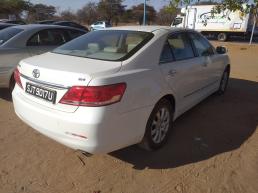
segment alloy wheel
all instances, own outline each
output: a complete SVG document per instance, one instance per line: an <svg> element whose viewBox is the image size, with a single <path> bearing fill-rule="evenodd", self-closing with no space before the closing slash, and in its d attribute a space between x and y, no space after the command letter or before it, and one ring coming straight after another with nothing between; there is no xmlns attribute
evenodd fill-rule
<svg viewBox="0 0 258 193"><path fill-rule="evenodd" d="M166 136L169 129L170 119L170 113L168 109L164 107L158 110L152 122L151 127L151 137L154 143L158 144L162 142Z"/></svg>

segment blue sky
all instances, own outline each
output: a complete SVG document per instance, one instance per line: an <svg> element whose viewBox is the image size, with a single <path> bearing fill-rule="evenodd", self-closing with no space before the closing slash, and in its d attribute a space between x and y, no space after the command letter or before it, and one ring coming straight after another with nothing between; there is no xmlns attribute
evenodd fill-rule
<svg viewBox="0 0 258 193"><path fill-rule="evenodd" d="M84 5L89 2L98 2L98 0L30 0L30 2L35 3L42 3L55 6L59 8L59 11L62 10L70 8L70 9L75 10L79 9L80 8ZM170 0L149 0L148 3L148 4L153 6L158 10L164 6L164 5L168 5L169 1ZM124 0L124 4L130 7L144 2L144 0Z"/></svg>

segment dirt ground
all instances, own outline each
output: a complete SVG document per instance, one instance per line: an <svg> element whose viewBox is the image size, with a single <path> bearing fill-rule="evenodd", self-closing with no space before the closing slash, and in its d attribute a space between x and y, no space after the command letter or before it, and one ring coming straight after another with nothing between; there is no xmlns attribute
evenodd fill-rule
<svg viewBox="0 0 258 193"><path fill-rule="evenodd" d="M258 45L249 47L246 43L227 43L232 66L232 72L229 87L226 94L222 96L213 95L185 114L175 122L174 130L168 144L163 149L152 153L141 150L134 146L105 155L97 155L88 158L39 134L19 120L14 113L12 103L5 90L0 90L0 193L112 193L215 193L258 193Z"/></svg>

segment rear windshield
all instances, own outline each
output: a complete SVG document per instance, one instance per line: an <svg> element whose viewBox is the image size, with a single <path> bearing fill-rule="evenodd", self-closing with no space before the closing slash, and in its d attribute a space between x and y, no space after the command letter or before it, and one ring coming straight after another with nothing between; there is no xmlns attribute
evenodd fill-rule
<svg viewBox="0 0 258 193"><path fill-rule="evenodd" d="M23 31L23 29L16 28L10 27L12 28L7 28L0 31L0 45L4 44L6 42L10 39L17 35L19 33Z"/></svg>
<svg viewBox="0 0 258 193"><path fill-rule="evenodd" d="M149 41L154 35L148 32L131 31L121 30L102 30L98 31L94 31L80 37L58 48L53 51L55 53L68 55L81 57L95 59L111 61L121 61L127 59L135 53Z"/></svg>

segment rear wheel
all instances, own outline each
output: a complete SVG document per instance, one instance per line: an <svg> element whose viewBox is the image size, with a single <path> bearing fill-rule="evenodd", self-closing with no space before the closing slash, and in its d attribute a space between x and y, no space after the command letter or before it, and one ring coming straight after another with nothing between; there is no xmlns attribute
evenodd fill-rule
<svg viewBox="0 0 258 193"><path fill-rule="evenodd" d="M173 120L173 109L171 104L168 100L164 99L161 99L157 104L153 110L148 120L144 137L141 143L140 142L140 147L141 147L147 150L155 150L161 148L166 142L169 136L170 131L171 131Z"/></svg>
<svg viewBox="0 0 258 193"><path fill-rule="evenodd" d="M230 72L229 68L226 68L224 72L223 73L222 77L221 78L220 86L218 90L218 94L222 95L223 94L224 94L227 88L228 83L229 79Z"/></svg>
<svg viewBox="0 0 258 193"><path fill-rule="evenodd" d="M226 42L224 41L226 41L228 37L226 33L219 33L217 36L218 41Z"/></svg>

